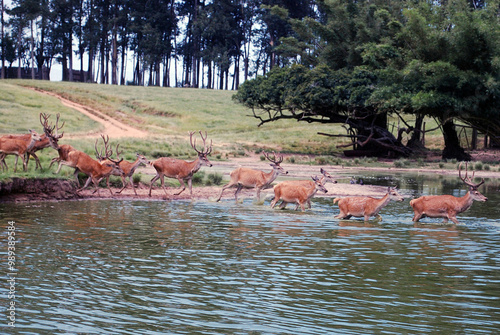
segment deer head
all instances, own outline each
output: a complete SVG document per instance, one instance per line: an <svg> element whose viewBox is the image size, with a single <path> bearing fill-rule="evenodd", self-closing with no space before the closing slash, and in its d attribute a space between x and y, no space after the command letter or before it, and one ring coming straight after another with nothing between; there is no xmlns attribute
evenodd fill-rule
<svg viewBox="0 0 500 335"><path fill-rule="evenodd" d="M207 137L207 133L205 131L205 136L200 130L199 132L200 136L203 142L203 149L199 151L196 147L196 139L193 140L193 136L195 132L189 132L190 136L190 143L193 149L197 152L201 165L204 165L210 167L212 166L211 162L208 160L207 156L211 154L212 148L212 139L210 142L210 146L207 146L206 141Z"/></svg>
<svg viewBox="0 0 500 335"><path fill-rule="evenodd" d="M40 122L43 127L45 135L47 136L52 147L57 150L58 148L58 140L63 137L64 133L60 134L59 136L58 131L62 129L65 123L64 121L60 127L58 124L60 117L60 116L59 112L56 116L56 123L53 127L52 123L49 124L49 119L51 115L46 113L40 113Z"/></svg>
<svg viewBox="0 0 500 335"><path fill-rule="evenodd" d="M288 174L288 171L285 171L280 165L283 160L283 155L273 152L273 156L271 157L269 153L263 152L263 154L267 160L271 162L270 166L278 173L281 174Z"/></svg>
<svg viewBox="0 0 500 335"><path fill-rule="evenodd" d="M485 183L485 181L483 177L481 181L481 182L476 184L471 181L474 177L475 171L473 171L472 176L468 177L467 161L465 164L465 175L463 178L461 174L461 169L463 162L461 162L459 166L459 177L469 188L470 195L473 200L478 201L487 201L488 199L477 190L479 186L480 186Z"/></svg>

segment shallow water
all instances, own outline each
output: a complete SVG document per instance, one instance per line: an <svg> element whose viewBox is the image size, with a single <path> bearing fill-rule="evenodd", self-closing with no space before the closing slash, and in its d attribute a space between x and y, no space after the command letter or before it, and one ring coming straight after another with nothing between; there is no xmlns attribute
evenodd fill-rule
<svg viewBox="0 0 500 335"><path fill-rule="evenodd" d="M0 221L5 228L12 219L16 228L16 334L315 334L498 334L500 329L500 222L498 186L489 184L480 190L490 199L487 203L474 203L471 209L458 217L463 225L442 225L438 219L424 219L422 223L414 224L411 220L413 213L408 203L391 203L382 211L383 221L335 220L338 209L329 199L313 199L313 209L304 213L287 210L271 210L267 200L264 205L254 204L250 198L239 205L229 200L218 203L206 201L94 201L0 204ZM464 196L466 190L452 178L399 175L364 175L365 183L388 185L398 184L407 197L444 193ZM8 285L2 285L0 303L3 310L2 331L13 331L7 325ZM1 232L2 267L7 268L7 233Z"/></svg>

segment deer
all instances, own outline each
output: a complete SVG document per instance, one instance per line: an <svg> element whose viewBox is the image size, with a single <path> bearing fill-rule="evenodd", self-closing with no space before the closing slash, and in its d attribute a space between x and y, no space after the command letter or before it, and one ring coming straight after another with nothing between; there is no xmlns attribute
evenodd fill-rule
<svg viewBox="0 0 500 335"><path fill-rule="evenodd" d="M81 151L77 150L70 151L68 154L68 162L77 169L87 175L88 179L83 187L77 190L77 193L89 186L92 181L96 189L93 193L97 192L100 197L99 187L98 186L100 181L112 174L122 174L123 172L119 165L123 158L119 160L110 159L113 152L109 148L108 144L109 138L102 135L101 136L104 142L105 155L103 155L97 151L97 140L95 146L97 153L97 155L101 157L103 161L102 163L93 159L87 154ZM107 183L107 187L112 196L114 194Z"/></svg>
<svg viewBox="0 0 500 335"><path fill-rule="evenodd" d="M135 171L141 164L146 165L150 164L149 160L144 156L137 153L136 155L137 159L133 162L131 162L124 160L119 163L120 168L122 169L123 173L117 174L111 174L113 175L120 176L122 180L122 187L117 193L119 194L127 187L126 178L129 178L129 182L132 186L135 196L137 193L133 182L132 177ZM116 147L116 154L118 159L122 151L119 151L119 143ZM101 161L102 157L98 155L98 158L101 162L102 165L105 160ZM109 175L106 178L106 184L109 185ZM97 147L96 150L97 153Z"/></svg>
<svg viewBox="0 0 500 335"><path fill-rule="evenodd" d="M285 208L287 203L297 203L295 210L297 210L300 205L302 211L305 211L305 205L309 203L311 198L319 191L326 193L328 192L323 184L324 180L317 177L311 177L314 182L308 183L295 183L281 182L274 186L274 192L275 196L271 204L271 208L274 208L277 202L281 200L280 208Z"/></svg>
<svg viewBox="0 0 500 335"><path fill-rule="evenodd" d="M283 156L274 152L272 158L269 153L263 152L264 157L272 163L270 165L272 170L267 173L262 171L244 167L238 167L230 173L230 182L222 187L221 193L216 201L219 202L225 189L236 187L235 196L236 203L238 200L238 193L244 188L249 188L247 189L256 188L256 200L260 202L260 194L263 189L269 188L272 182L281 174L288 174L288 171L284 170L280 165L283 160Z"/></svg>
<svg viewBox="0 0 500 335"><path fill-rule="evenodd" d="M485 183L483 178L481 182L476 184L472 182L475 172L473 172L472 177L468 177L467 167L467 163L465 164L466 168L465 176L462 178L461 171L462 163L459 164L459 177L468 188L468 192L462 197L457 197L450 195L443 195L423 196L410 201L410 205L414 211L414 216L412 221L417 222L422 218L426 217L435 218L443 218L443 222L446 223L450 220L456 224L460 224L456 217L456 215L469 209L472 205L473 201L477 201L484 202L488 200L485 196L478 191L478 187Z"/></svg>
<svg viewBox="0 0 500 335"><path fill-rule="evenodd" d="M2 168L8 169L4 159L6 155L16 155L16 159L15 163L14 172L17 170L17 166L18 158L21 157L23 164L23 170L27 172L27 162L25 156L34 146L37 141L41 141L43 139L41 137L36 131L29 129L29 139L25 139L19 136L11 136L7 135L0 138L0 156L1 164Z"/></svg>
<svg viewBox="0 0 500 335"><path fill-rule="evenodd" d="M198 156L195 160L190 162L178 159L166 157L161 157L151 163L151 164L155 169L157 173L151 180L150 185L149 196L151 196L152 189L154 182L160 179L162 188L167 196L168 196L164 183L164 177L173 178L177 179L181 185L181 190L175 194L176 196L181 194L186 188L184 181L187 181L191 197L192 199L192 176L203 166L211 167L212 165L207 156L212 152L212 140L208 147L206 142L207 134L205 131L205 137L201 131L199 132L200 136L203 142L203 148L199 151L196 146L196 139L193 140L194 132L189 132L191 147L197 152Z"/></svg>
<svg viewBox="0 0 500 335"><path fill-rule="evenodd" d="M381 209L385 207L390 201L404 201L404 197L398 193L397 189L395 188L388 187L386 195L379 199L371 197L355 197L335 198L333 201L334 204L338 203L340 213L334 218L343 219L350 219L352 216L357 217L364 217L364 221L369 221L369 217L375 216L380 221L382 221L382 217L379 213Z"/></svg>
<svg viewBox="0 0 500 335"><path fill-rule="evenodd" d="M61 135L57 133L64 127L65 121L60 127L59 124L60 115L59 112L56 116L56 123L53 127L48 121L50 117L50 114L40 113L40 123L42 124L45 134L49 140L50 146L58 152L59 156L52 159L48 169L50 169L55 162L58 162L58 168L55 173L58 174L60 171L62 166L65 165L70 167L75 168L74 175L78 186L80 186L78 175L79 169L76 168L73 163L69 161L68 153L77 149L67 144L59 145L58 141L63 137L64 133L63 131Z"/></svg>
<svg viewBox="0 0 500 335"><path fill-rule="evenodd" d="M101 180L112 173L123 173L118 164L124 159L118 161L110 158L112 154L112 150L110 150L108 145L109 137L105 138L103 134L101 136L104 142L105 150L105 155L98 151L97 146L97 139L95 146L96 154L104 160L109 160L102 164L92 158L87 154L74 148L69 145L58 145L59 139L63 137L64 133L59 135L58 132L64 125L64 121L61 126L58 125L59 119L59 114L57 114L56 124L53 126L48 121L50 114L40 113L40 119L45 133L49 139L51 146L59 152L59 157L53 159L51 164L56 161L59 161L59 167L56 173L58 173L62 165L64 165L75 168L74 175L78 186L80 186L78 175L80 171L89 176L84 186L76 191L78 192L88 187L92 181L96 188L95 192L100 196L98 184ZM113 195L112 189L107 184L109 191Z"/></svg>
<svg viewBox="0 0 500 335"><path fill-rule="evenodd" d="M26 165L28 165L30 156L31 156L35 159L36 163L35 169L42 168L40 161L38 157L34 152L41 150L50 146L49 138L44 134L41 135L41 140L35 142L32 148L26 152L25 156L26 160ZM20 135L5 135L0 138L7 138L25 140L23 141L29 142L31 138L31 134L24 134ZM2 167L7 167L5 160L6 155L4 153L0 153L0 160ZM16 159L15 169L17 169L17 161Z"/></svg>
<svg viewBox="0 0 500 335"><path fill-rule="evenodd" d="M300 186L313 187L315 183L314 181L310 180L291 180L287 181L284 181L280 183L283 185L295 185ZM320 181L323 186L328 182L332 182L330 183L336 184L337 182L329 173L322 168L321 167L320 171L323 175L320 180ZM283 201L280 205L280 209L286 207L287 203ZM310 199L313 197L310 197L307 202L308 209L309 208L311 208L311 204ZM296 207L296 211L297 209L299 207Z"/></svg>

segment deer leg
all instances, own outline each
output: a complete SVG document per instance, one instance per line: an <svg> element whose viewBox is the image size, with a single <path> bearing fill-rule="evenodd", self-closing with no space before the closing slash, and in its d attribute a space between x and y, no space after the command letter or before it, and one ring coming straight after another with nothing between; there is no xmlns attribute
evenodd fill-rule
<svg viewBox="0 0 500 335"><path fill-rule="evenodd" d="M4 170L4 169L8 171L8 167L5 161L6 154L5 153L1 153L0 156L0 165L2 166L2 170Z"/></svg>
<svg viewBox="0 0 500 335"><path fill-rule="evenodd" d="M17 169L17 165L19 156L16 155L15 166L14 171L15 173Z"/></svg>
<svg viewBox="0 0 500 335"><path fill-rule="evenodd" d="M412 220L412 221L417 222L423 217L423 214L415 212L414 216Z"/></svg>
<svg viewBox="0 0 500 335"><path fill-rule="evenodd" d="M77 191L80 191L86 188L91 184L89 183L93 181L91 176L89 176L86 182L83 187L82 187ZM94 183L95 185L95 182Z"/></svg>
<svg viewBox="0 0 500 335"><path fill-rule="evenodd" d="M272 200L271 204L271 208L274 208L276 204L279 200L279 196L274 196L276 197ZM283 203L282 201L281 206Z"/></svg>
<svg viewBox="0 0 500 335"><path fill-rule="evenodd" d="M96 190L98 194L98 197L100 197L99 183L100 179L99 181L95 179L92 178L92 180L95 186ZM91 177L88 178L91 179ZM111 193L111 190L110 191Z"/></svg>
<svg viewBox="0 0 500 335"><path fill-rule="evenodd" d="M235 192L235 200L237 203L238 199L238 194L241 190L243 186L240 184L239 183Z"/></svg>
<svg viewBox="0 0 500 335"><path fill-rule="evenodd" d="M285 209L288 203L289 202L286 202L283 200L280 205L279 208L281 209Z"/></svg>
<svg viewBox="0 0 500 335"><path fill-rule="evenodd" d="M80 184L78 177L79 169L77 168L75 168L74 173L74 177L76 180L76 182L79 188Z"/></svg>
<svg viewBox="0 0 500 335"><path fill-rule="evenodd" d="M20 156L23 162L23 170L26 171L27 171L27 166L28 168L27 164L27 160L26 160L24 155Z"/></svg>
<svg viewBox="0 0 500 335"><path fill-rule="evenodd" d="M122 180L122 188L116 193L118 194L122 192L126 187L126 179L123 175L121 176ZM133 183L132 186L136 195L137 195L137 194L134 187L133 188ZM130 175L130 180L132 184L132 178Z"/></svg>
<svg viewBox="0 0 500 335"><path fill-rule="evenodd" d="M257 187L256 196L257 201L259 202L260 200L260 196L261 188Z"/></svg>
<svg viewBox="0 0 500 335"><path fill-rule="evenodd" d="M377 214L376 217L379 221L383 221L383 219L381 215L379 214Z"/></svg>
<svg viewBox="0 0 500 335"><path fill-rule="evenodd" d="M217 200L215 201L218 202L219 202L225 189L229 188L234 186L234 184L229 183L223 186L220 194Z"/></svg>
<svg viewBox="0 0 500 335"><path fill-rule="evenodd" d="M351 217L352 216L348 214L341 211L336 217L335 215L335 218L340 219L350 219Z"/></svg>
<svg viewBox="0 0 500 335"><path fill-rule="evenodd" d="M31 153L30 155L33 156L34 160L35 158L36 164L35 170L39 167L41 171L42 169L42 167L40 161L38 157L35 153Z"/></svg>
<svg viewBox="0 0 500 335"><path fill-rule="evenodd" d="M106 178L106 183L107 187L111 194L112 196L113 194L113 193L110 187L109 182L110 177L108 175Z"/></svg>
<svg viewBox="0 0 500 335"><path fill-rule="evenodd" d="M161 175L160 177L161 185L162 189L163 189L166 196L168 196L164 182L164 175Z"/></svg>
<svg viewBox="0 0 500 335"><path fill-rule="evenodd" d="M150 184L149 196L151 197L152 185L153 187L154 182L160 178L160 176L158 173L156 176L151 179Z"/></svg>
<svg viewBox="0 0 500 335"><path fill-rule="evenodd" d="M179 192L174 194L175 195L180 195L186 188L185 184L183 179L179 178L178 177L178 181L180 182L182 188Z"/></svg>
<svg viewBox="0 0 500 335"><path fill-rule="evenodd" d="M302 211L305 212L305 202L298 202L297 205L296 210L300 204L300 206Z"/></svg>

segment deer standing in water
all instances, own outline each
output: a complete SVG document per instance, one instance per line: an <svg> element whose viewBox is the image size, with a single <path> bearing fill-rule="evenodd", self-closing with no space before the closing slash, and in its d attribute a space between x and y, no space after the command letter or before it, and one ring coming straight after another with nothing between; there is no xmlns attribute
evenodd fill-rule
<svg viewBox="0 0 500 335"><path fill-rule="evenodd" d="M309 183L303 183L306 181L302 181L302 183L295 183L282 182L274 186L274 192L275 196L271 204L271 208L274 208L277 202L281 200L280 208L285 208L288 203L297 203L295 210L297 210L300 205L302 211L305 211L305 205L310 203L310 199L319 191L326 193L328 192L324 186L324 178L320 179L317 177L312 177L313 182Z"/></svg>
<svg viewBox="0 0 500 335"><path fill-rule="evenodd" d="M340 213L335 217L339 219L348 219L352 217L364 217L364 221L368 221L370 217L375 216L381 221L383 219L379 213L381 209L387 205L391 200L396 201L404 201L404 197L399 194L396 189L389 187L386 194L383 198L379 199L371 197L357 197L335 198L333 201L334 204L338 202Z"/></svg>
<svg viewBox="0 0 500 335"><path fill-rule="evenodd" d="M212 152L212 141L208 147L206 143L207 134L203 135L201 131L199 133L203 142L203 148L201 151L196 148L196 138L193 142L193 136L194 132L190 132L190 143L192 147L198 154L198 158L191 162L173 158L166 157L162 157L152 162L152 166L156 169L157 173L152 179L150 185L149 196L151 196L152 186L156 180L160 179L162 188L168 197L164 183L164 177L172 178L176 178L181 185L182 189L174 195L180 195L186 188L184 181L187 181L191 196L192 198L192 176L203 166L211 167L212 165L207 157Z"/></svg>
<svg viewBox="0 0 500 335"><path fill-rule="evenodd" d="M279 174L287 174L288 172L283 169L280 164L283 160L283 156L275 153L272 158L264 151L263 154L271 163L272 170L268 173L258 170L243 167L239 167L230 173L230 182L222 187L221 193L216 201L220 201L223 193L227 188L236 187L235 196L236 203L238 200L238 193L244 188L256 188L256 197L257 201L260 201L260 194L263 189L269 188L271 183L276 179Z"/></svg>
<svg viewBox="0 0 500 335"><path fill-rule="evenodd" d="M475 184L471 181L474 177L474 171L471 178L467 176L467 162L466 167L465 177L462 177L461 172L462 163L459 164L459 178L470 188L464 197L457 197L450 195L445 195L423 196L419 198L411 200L410 204L414 211L413 221L418 222L422 217L439 218L443 218L445 223L451 220L456 224L459 224L456 215L465 211L471 207L473 201L479 201L483 202L489 200L478 191L478 187L484 183L484 178L479 184Z"/></svg>
<svg viewBox="0 0 500 335"><path fill-rule="evenodd" d="M279 184L284 185L289 185L302 186L311 188L314 187L315 182L310 180L287 180L289 181L284 181ZM322 168L321 167L320 171L323 175L320 180L320 181L323 186L328 182L332 182L330 183L336 184L337 182L329 173ZM287 203L287 202L283 201L280 205L280 209L286 207ZM307 204L308 208L311 208L311 203L310 199L313 197L311 197L307 200ZM297 204L296 211L298 207L298 205Z"/></svg>

